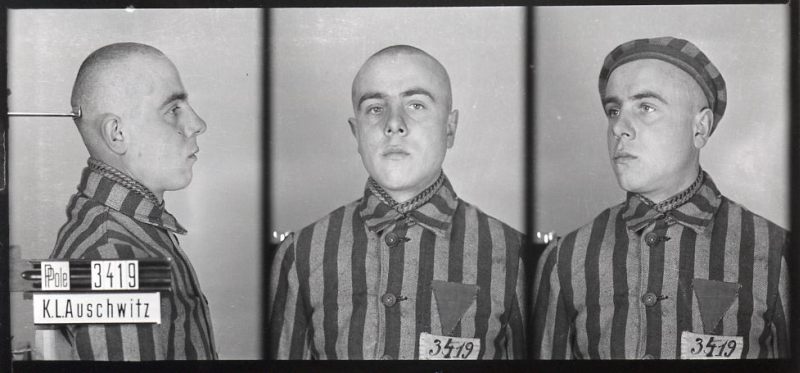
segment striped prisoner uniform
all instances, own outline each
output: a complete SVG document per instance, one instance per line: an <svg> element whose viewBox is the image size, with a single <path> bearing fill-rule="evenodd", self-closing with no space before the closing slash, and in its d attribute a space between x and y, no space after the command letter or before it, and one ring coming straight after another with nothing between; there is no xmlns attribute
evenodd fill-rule
<svg viewBox="0 0 800 373"><path fill-rule="evenodd" d="M445 177L442 185L428 201L404 215L388 206L367 187L363 198L338 209L283 241L274 258L270 284L271 357L280 359L418 359L420 333L480 339L479 359L519 359L525 357L524 326L524 272L520 256L521 234L503 223L487 215L474 206L458 198ZM432 287L435 281L477 287L477 292L450 331L443 330L443 315Z"/></svg>
<svg viewBox="0 0 800 373"><path fill-rule="evenodd" d="M685 331L710 335L743 336L742 358L786 358L789 352L789 307L786 251L789 236L785 230L721 195L708 175L703 172L704 180L698 190L683 204L665 213L660 213L636 195L629 193L626 202L604 211L590 223L568 234L556 244L551 244L540 257L534 287L534 356L543 359L627 359L650 358L675 359L681 357L681 334ZM717 295L728 285L738 289L738 294L718 310L721 317L704 319L702 313L710 311ZM698 283L707 283L712 279L712 297L698 292Z"/></svg>
<svg viewBox="0 0 800 373"><path fill-rule="evenodd" d="M168 259L171 263L172 292L161 292L161 324L89 324L69 325L63 332L74 359L89 360L152 360L213 359L217 358L207 300L200 288L196 274L187 257L180 247L175 233L187 233L171 214L148 198L113 180L121 174L111 175L87 167L83 172L77 195L73 195L67 208L68 221L60 230L51 259L132 259L153 258ZM129 178L126 182L141 185Z"/></svg>

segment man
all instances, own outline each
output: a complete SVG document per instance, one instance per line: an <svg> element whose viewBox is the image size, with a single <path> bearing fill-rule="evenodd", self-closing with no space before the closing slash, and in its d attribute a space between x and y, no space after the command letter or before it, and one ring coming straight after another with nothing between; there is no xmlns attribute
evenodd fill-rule
<svg viewBox="0 0 800 373"><path fill-rule="evenodd" d="M540 258L534 288L534 356L545 359L653 359L767 358L788 357L788 285L785 252L788 245L787 231L723 196L699 163L699 154L722 117L726 104L725 82L716 68L694 44L682 39L663 37L630 41L619 46L607 56L600 74L599 92L608 121L607 138L609 156L620 187L628 192L626 201L602 212L594 220L547 248Z"/></svg>
<svg viewBox="0 0 800 373"><path fill-rule="evenodd" d="M171 264L172 292L161 292L161 324L89 324L71 325L59 330L38 330L43 334L50 333L61 346L54 349L65 353L60 359L113 360L211 359L216 358L209 308L191 263L180 247L175 232L184 235L186 231L164 207L163 192L186 188L192 179L192 168L198 152L197 137L205 131L207 125L192 109L176 68L162 52L148 45L132 43L120 43L102 47L91 54L81 65L73 88L71 105L82 113L75 121L90 156L76 193L67 206L67 223L61 228L51 259L133 259L154 258L167 259Z"/></svg>
<svg viewBox="0 0 800 373"><path fill-rule="evenodd" d="M450 79L442 64L425 52L412 46L395 45L375 53L362 66L352 83L352 100L355 116L348 121L369 178L362 198L344 206L285 240L275 254L271 276L270 311L271 357L281 359L503 359L524 357L523 305L524 273L520 258L521 234L457 197L441 166L446 152L454 143L459 112L452 110Z"/></svg>

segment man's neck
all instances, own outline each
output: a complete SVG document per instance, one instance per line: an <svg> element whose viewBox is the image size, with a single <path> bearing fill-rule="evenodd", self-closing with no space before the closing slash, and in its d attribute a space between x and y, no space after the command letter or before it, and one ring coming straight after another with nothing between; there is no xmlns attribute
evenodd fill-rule
<svg viewBox="0 0 800 373"><path fill-rule="evenodd" d="M441 187L446 179L441 170L436 179L425 188L402 202L398 202L393 196L373 179L369 179L368 184L369 188L375 196L395 210L403 214L405 214L418 208L427 202Z"/></svg>
<svg viewBox="0 0 800 373"><path fill-rule="evenodd" d="M441 171L431 179L414 187L413 189L395 190L391 190L383 188L392 199L398 203L401 204L410 200L418 195L424 191L429 187L434 184L437 180Z"/></svg>
<svg viewBox="0 0 800 373"><path fill-rule="evenodd" d="M639 193L644 197L657 204L670 198L682 192L691 186L697 178L700 171L699 165L695 165L690 172L684 173L678 177L679 182L673 183L672 185L651 192Z"/></svg>
<svg viewBox="0 0 800 373"><path fill-rule="evenodd" d="M402 203L407 201L411 199L415 196L419 194L425 188L421 189L412 191L393 191L383 188L391 198L398 203Z"/></svg>
<svg viewBox="0 0 800 373"><path fill-rule="evenodd" d="M100 159L91 155L89 162L91 167L92 163L93 163L101 169L103 169L105 173L116 175L117 178L122 178L132 180L138 187L134 188L157 205L161 205L163 202L163 190L155 190L150 188L143 183L122 165L121 162L115 162L112 160L104 159Z"/></svg>

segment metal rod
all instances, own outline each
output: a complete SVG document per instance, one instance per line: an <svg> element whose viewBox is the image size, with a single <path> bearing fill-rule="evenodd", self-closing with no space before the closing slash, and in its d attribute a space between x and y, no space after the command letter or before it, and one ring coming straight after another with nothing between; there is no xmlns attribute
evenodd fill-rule
<svg viewBox="0 0 800 373"><path fill-rule="evenodd" d="M143 272L139 274L140 280L159 279L171 279L171 275L167 272L163 273L153 272ZM41 273L34 271L26 271L21 274L21 278L31 281L41 281ZM81 279L90 279L91 277L90 273L79 274L71 273L69 279L73 281Z"/></svg>
<svg viewBox="0 0 800 373"><path fill-rule="evenodd" d="M8 116L29 117L65 117L80 118L82 114L80 106L77 110L69 113L46 113L24 112L7 112Z"/></svg>

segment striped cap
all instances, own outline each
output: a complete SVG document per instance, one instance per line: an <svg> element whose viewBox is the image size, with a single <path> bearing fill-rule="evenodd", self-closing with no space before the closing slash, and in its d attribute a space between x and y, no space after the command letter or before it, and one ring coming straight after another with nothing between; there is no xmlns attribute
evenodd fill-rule
<svg viewBox="0 0 800 373"><path fill-rule="evenodd" d="M714 114L714 122L709 135L713 132L724 113L726 106L726 87L725 82L721 74L702 51L689 41L672 37L657 37L659 38L641 39L633 40L622 44L615 48L605 59L599 78L599 90L601 98L605 96L605 91L608 80L614 69L628 62L641 59L658 59L677 66L689 74L701 87Z"/></svg>

